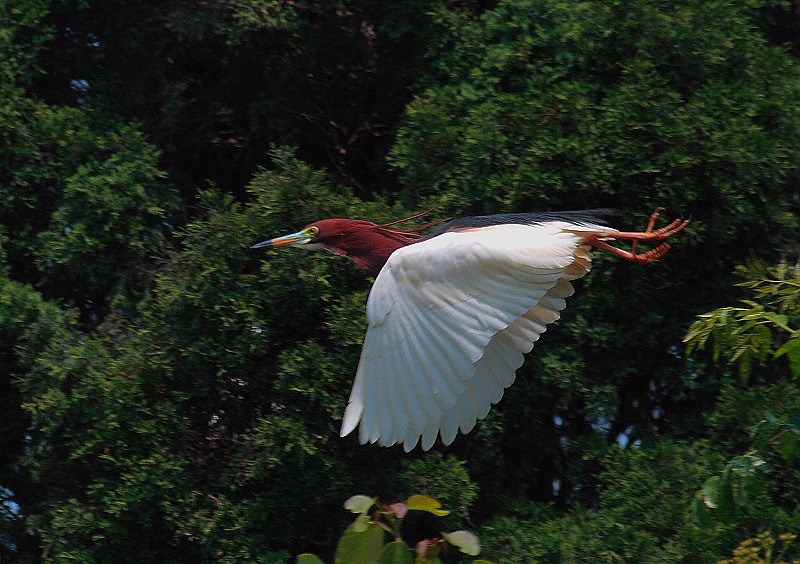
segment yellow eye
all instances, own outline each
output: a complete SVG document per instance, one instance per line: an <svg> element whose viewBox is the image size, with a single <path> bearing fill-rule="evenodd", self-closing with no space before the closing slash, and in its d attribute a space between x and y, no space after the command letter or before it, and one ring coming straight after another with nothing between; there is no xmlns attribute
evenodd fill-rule
<svg viewBox="0 0 800 564"><path fill-rule="evenodd" d="M308 236L312 237L316 236L319 232L319 228L315 226L312 226L307 229L306 228L305 234Z"/></svg>

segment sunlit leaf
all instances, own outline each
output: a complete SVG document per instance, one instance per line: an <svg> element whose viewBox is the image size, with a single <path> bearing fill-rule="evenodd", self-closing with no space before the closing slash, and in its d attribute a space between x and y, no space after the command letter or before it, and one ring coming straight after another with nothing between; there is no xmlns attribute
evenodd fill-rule
<svg viewBox="0 0 800 564"><path fill-rule="evenodd" d="M370 524L370 520L367 515L361 514L355 520L352 524L353 531L358 532L363 532L367 530Z"/></svg>
<svg viewBox="0 0 800 564"><path fill-rule="evenodd" d="M712 509L716 509L720 505L721 495L721 480L719 476L713 476L704 483L702 487L703 501L706 506Z"/></svg>
<svg viewBox="0 0 800 564"><path fill-rule="evenodd" d="M459 548L460 551L468 555L474 556L480 553L480 544L477 536L467 531L460 530L449 533L442 533L444 539L449 543Z"/></svg>
<svg viewBox="0 0 800 564"><path fill-rule="evenodd" d="M800 377L800 336L793 336L780 347L774 354L776 358L786 354L789 361L790 369L793 377L796 378Z"/></svg>
<svg viewBox="0 0 800 564"><path fill-rule="evenodd" d="M313 554L307 553L297 555L296 564L324 564L323 560L322 560L317 556Z"/></svg>
<svg viewBox="0 0 800 564"><path fill-rule="evenodd" d="M406 503L408 510L415 510L426 511L435 515L440 516L448 515L450 511L441 509L441 503L434 499L423 495L414 495L409 497Z"/></svg>
<svg viewBox="0 0 800 564"><path fill-rule="evenodd" d="M365 531L356 531L352 523L340 539L334 557L334 564L372 564L379 560L384 543L384 530L375 524L369 524Z"/></svg>
<svg viewBox="0 0 800 564"><path fill-rule="evenodd" d="M360 514L366 514L369 510L376 502L378 498L373 498L363 495L354 495L346 500L344 503L344 508L353 513Z"/></svg>

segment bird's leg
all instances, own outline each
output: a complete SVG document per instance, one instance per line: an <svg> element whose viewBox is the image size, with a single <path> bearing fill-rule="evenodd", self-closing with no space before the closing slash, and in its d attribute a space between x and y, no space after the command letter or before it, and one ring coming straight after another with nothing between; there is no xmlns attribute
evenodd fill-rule
<svg viewBox="0 0 800 564"><path fill-rule="evenodd" d="M642 263L652 262L665 254L671 248L667 243L663 243L650 250L643 253L638 253L638 241L662 241L669 238L683 230L689 222L689 220L676 219L664 227L654 230L655 223L662 208L658 208L652 213L645 231L639 232L627 232L611 231L603 233L594 233L585 238L584 243L609 252L614 255L633 262ZM605 241L610 239L627 240L632 242L630 251L614 247Z"/></svg>
<svg viewBox="0 0 800 564"><path fill-rule="evenodd" d="M649 263L663 256L670 248L670 244L663 243L652 249L643 253L636 253L615 247L605 242L592 237L585 241L586 243L602 250L604 250L614 255L632 262L643 263Z"/></svg>

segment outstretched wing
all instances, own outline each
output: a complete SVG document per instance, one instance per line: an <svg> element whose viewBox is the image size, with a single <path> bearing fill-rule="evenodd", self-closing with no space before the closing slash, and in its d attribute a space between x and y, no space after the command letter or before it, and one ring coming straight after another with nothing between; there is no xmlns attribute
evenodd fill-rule
<svg viewBox="0 0 800 564"><path fill-rule="evenodd" d="M421 440L424 451L431 447L439 433L444 444L452 442L459 428L466 433L501 399L504 389L513 383L516 370L548 324L557 320L573 287L569 282L589 271L591 254L581 243L583 233L612 231L599 225L554 221L535 225L508 224L449 232L395 251L376 279L367 303L368 328L356 377L342 424L341 435L348 435L360 423L359 442L377 442L384 446L402 443L408 452Z"/></svg>

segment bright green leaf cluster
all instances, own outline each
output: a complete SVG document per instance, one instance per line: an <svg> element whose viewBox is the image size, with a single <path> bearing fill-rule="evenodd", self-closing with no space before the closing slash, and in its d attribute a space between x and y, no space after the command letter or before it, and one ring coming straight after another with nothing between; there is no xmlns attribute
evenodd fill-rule
<svg viewBox="0 0 800 564"><path fill-rule="evenodd" d="M440 554L446 554L450 546L467 555L474 556L480 553L480 543L475 535L467 531L441 532L441 538L419 540L413 549L403 539L403 523L409 511L423 511L439 517L449 515L449 511L441 509L441 503L435 499L419 494L410 496L406 501L387 505L379 504L377 498L359 494L348 498L344 503L345 509L358 515L339 540L334 558L335 564L372 564L376 562L383 564L441 564ZM322 562L315 555L302 554L297 557L296 564ZM370 520L368 515L373 507L376 507Z"/></svg>
<svg viewBox="0 0 800 564"><path fill-rule="evenodd" d="M762 363L785 356L789 359L789 372L795 380L800 374L797 355L800 332L795 328L800 320L800 270L783 263L770 269L759 263L753 263L740 271L749 278L741 286L748 288L758 301L742 300L747 308L722 308L702 316L690 328L685 338L689 351L712 346L714 362L725 360L730 364L738 363L742 374L747 375L754 359ZM800 454L800 401L788 406L787 412L779 417L766 409L763 418L750 431L754 450L731 459L720 473L707 479L698 495L696 513L700 522L707 522L705 507L714 510L714 516L730 520L752 503L753 496L763 495L765 475L774 472L765 459L774 448L790 469Z"/></svg>

